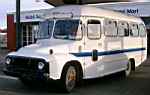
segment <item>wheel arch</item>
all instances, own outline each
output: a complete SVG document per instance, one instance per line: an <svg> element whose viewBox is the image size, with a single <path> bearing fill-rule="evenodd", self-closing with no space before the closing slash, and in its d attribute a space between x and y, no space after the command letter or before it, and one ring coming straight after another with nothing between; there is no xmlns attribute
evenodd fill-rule
<svg viewBox="0 0 150 95"><path fill-rule="evenodd" d="M61 74L61 78L62 78L64 70L69 66L71 65L75 66L76 69L79 75L77 79L77 81L81 81L79 80L83 78L83 68L80 62L76 60L72 60L67 62L66 62L64 66L63 67Z"/></svg>
<svg viewBox="0 0 150 95"><path fill-rule="evenodd" d="M130 58L129 60L131 63L131 70L135 71L135 59L134 58Z"/></svg>

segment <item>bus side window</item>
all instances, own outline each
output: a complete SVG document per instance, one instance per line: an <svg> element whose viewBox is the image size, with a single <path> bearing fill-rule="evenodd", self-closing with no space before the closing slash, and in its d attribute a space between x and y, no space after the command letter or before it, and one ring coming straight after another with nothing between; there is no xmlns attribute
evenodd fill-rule
<svg viewBox="0 0 150 95"><path fill-rule="evenodd" d="M125 35L123 36L129 36L129 29L125 29Z"/></svg>
<svg viewBox="0 0 150 95"><path fill-rule="evenodd" d="M88 38L94 40L95 39L99 39L101 35L101 25L99 20L88 20L87 30L87 34Z"/></svg>
<svg viewBox="0 0 150 95"><path fill-rule="evenodd" d="M136 24L129 24L130 28L130 36L137 37L139 36L138 29L138 25Z"/></svg>
<svg viewBox="0 0 150 95"><path fill-rule="evenodd" d="M105 23L105 35L107 36L114 37L112 36L117 36L117 29L118 31L117 26L117 22L112 20L107 20L106 18Z"/></svg>
<svg viewBox="0 0 150 95"><path fill-rule="evenodd" d="M146 30L143 24L139 24L139 33L140 37L145 37L146 35Z"/></svg>
<svg viewBox="0 0 150 95"><path fill-rule="evenodd" d="M118 36L129 36L129 33L128 24L124 22L118 22Z"/></svg>

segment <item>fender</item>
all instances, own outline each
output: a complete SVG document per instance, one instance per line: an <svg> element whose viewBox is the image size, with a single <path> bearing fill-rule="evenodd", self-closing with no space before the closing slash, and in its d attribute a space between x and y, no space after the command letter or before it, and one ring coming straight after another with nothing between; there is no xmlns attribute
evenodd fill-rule
<svg viewBox="0 0 150 95"><path fill-rule="evenodd" d="M50 62L49 60L49 66L50 70L49 68L50 72L49 70L50 73L49 78L51 78L55 80L60 79L61 78L61 74L64 66L65 66L65 64L71 61L77 61L81 64L82 70L84 70L83 67L84 69L83 62L84 64L83 59L77 58L71 54L53 54L55 55L50 55L49 58Z"/></svg>

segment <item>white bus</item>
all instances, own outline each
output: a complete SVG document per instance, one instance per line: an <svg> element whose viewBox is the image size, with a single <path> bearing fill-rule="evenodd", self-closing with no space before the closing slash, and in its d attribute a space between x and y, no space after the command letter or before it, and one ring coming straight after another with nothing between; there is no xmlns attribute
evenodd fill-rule
<svg viewBox="0 0 150 95"><path fill-rule="evenodd" d="M18 77L23 83L28 84L32 83L33 80L40 80L39 82L43 80L48 80L50 79L55 80L59 80L60 84L65 91L70 92L81 79L88 79L100 77L108 75L114 73L123 71L125 76L129 76L130 72L140 65L146 59L147 53L147 38L146 33L145 26L142 20L138 18L132 16L128 16L120 13L93 7L84 6L76 5L72 5L66 6L57 7L53 9L47 14L44 17L45 20L40 24L40 30L36 36L37 42L31 45L23 47L16 52L9 53L6 58L6 66L4 70L5 74L12 76Z"/></svg>

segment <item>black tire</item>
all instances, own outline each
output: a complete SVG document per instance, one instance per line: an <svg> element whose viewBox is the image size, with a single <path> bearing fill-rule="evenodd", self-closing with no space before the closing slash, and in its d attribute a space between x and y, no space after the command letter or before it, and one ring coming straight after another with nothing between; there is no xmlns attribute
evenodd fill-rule
<svg viewBox="0 0 150 95"><path fill-rule="evenodd" d="M131 74L132 68L132 62L133 61L129 60L127 66L127 67L124 72L124 76L127 77Z"/></svg>
<svg viewBox="0 0 150 95"><path fill-rule="evenodd" d="M77 76L79 75L77 71L77 67L73 65L69 65L65 66L62 73L60 83L61 81L61 86L63 91L68 93L72 91L75 87L77 82Z"/></svg>

